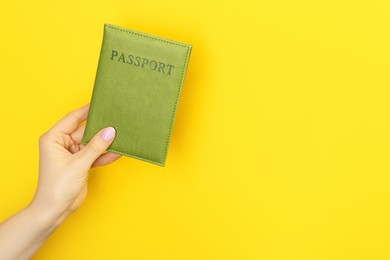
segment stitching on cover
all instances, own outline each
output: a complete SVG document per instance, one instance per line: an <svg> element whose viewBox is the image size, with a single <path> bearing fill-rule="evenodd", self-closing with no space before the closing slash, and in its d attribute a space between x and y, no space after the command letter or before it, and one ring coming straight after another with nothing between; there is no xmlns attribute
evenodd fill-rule
<svg viewBox="0 0 390 260"><path fill-rule="evenodd" d="M154 40L156 40L160 41L174 45L177 45L183 47L188 48L188 47L179 43L169 41L155 37L150 36L140 33L119 28L113 27L112 26L107 24L106 26L111 29L118 30L127 33L133 34L139 36L140 36Z"/></svg>
<svg viewBox="0 0 390 260"><path fill-rule="evenodd" d="M155 163L159 165L163 165L163 163L158 162L151 160L141 157L140 157L133 155L122 152L109 148L108 150L107 148L107 150L118 153L122 154L135 158L143 160L149 162Z"/></svg>
<svg viewBox="0 0 390 260"><path fill-rule="evenodd" d="M168 147L171 134L174 121L174 116L176 111L180 93L183 85L184 73L187 66L188 60L189 48L185 46L182 47L186 47L185 63L184 63L182 72L181 77L179 82L179 86L176 97L174 108L171 119L170 128L168 133L168 137L166 143L166 145L164 153L164 158L166 158L167 154Z"/></svg>
<svg viewBox="0 0 390 260"><path fill-rule="evenodd" d="M183 82L184 75L188 62L189 47L178 43L165 40L158 38L153 37L139 33L127 30L114 27L111 26L107 24L107 28L113 29L143 37L153 40L155 40L182 47L186 48L186 53L184 61L183 69L181 75L179 83L180 84L177 93L173 112L171 117L171 121L167 139L165 147L164 155L164 159L162 163L151 160L145 158L122 152L109 148L107 150L115 152L135 158L160 165L163 166L167 155L168 147L173 125L175 112L176 110L179 98L179 95L181 91Z"/></svg>

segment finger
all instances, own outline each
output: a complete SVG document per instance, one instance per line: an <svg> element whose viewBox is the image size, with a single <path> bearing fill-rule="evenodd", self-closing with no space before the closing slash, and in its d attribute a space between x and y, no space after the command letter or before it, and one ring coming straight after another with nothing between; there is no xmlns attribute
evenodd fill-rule
<svg viewBox="0 0 390 260"><path fill-rule="evenodd" d="M81 164L87 167L88 166L90 167L98 157L104 153L114 140L115 136L115 129L112 127L107 127L102 129L95 134L85 147L85 148L74 154Z"/></svg>
<svg viewBox="0 0 390 260"><path fill-rule="evenodd" d="M85 132L86 124L84 124L81 126L75 131L70 135L72 139L76 144L80 144L81 143L84 132Z"/></svg>
<svg viewBox="0 0 390 260"><path fill-rule="evenodd" d="M86 120L88 115L90 104L87 104L77 109L70 112L66 115L49 130L49 131L54 132L61 132L67 134L69 134L75 131L80 124L82 122Z"/></svg>
<svg viewBox="0 0 390 260"><path fill-rule="evenodd" d="M81 144L72 144L72 145L68 147L68 151L72 153L73 154L77 153L78 152L84 148L85 147Z"/></svg>
<svg viewBox="0 0 390 260"><path fill-rule="evenodd" d="M121 157L123 155L111 152L109 152L104 154L103 154L97 158L93 164L92 164L91 168L95 167L102 166L109 164L115 161Z"/></svg>

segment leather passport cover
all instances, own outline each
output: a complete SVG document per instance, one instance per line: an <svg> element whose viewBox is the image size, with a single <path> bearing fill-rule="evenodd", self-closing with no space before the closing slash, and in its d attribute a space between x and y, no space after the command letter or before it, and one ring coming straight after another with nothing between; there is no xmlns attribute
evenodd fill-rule
<svg viewBox="0 0 390 260"><path fill-rule="evenodd" d="M104 24L103 40L90 105L85 131L81 143L86 145L97 132L105 127L112 126L116 131L116 136L108 151L124 155L162 166L165 164L173 126L192 47L191 45L140 32L135 31L108 24Z"/></svg>

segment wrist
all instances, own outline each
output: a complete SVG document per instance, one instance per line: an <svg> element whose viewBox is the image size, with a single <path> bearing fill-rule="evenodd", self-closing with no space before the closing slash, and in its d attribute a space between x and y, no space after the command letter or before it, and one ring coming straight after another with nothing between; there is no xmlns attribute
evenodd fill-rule
<svg viewBox="0 0 390 260"><path fill-rule="evenodd" d="M58 208L46 206L34 199L30 203L25 209L25 210L30 213L28 214L37 221L37 225L42 228L42 229L50 232L50 233L60 226L69 214L64 210Z"/></svg>

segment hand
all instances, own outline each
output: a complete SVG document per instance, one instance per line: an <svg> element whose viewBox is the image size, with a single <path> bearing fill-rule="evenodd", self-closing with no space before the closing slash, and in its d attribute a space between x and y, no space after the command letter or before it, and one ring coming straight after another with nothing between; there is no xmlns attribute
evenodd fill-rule
<svg viewBox="0 0 390 260"><path fill-rule="evenodd" d="M115 128L109 127L100 130L90 141L85 147L81 142L85 129L85 124L80 127L79 126L87 117L89 109L89 104L80 108L69 113L50 129L40 137L39 142L40 155L39 166L39 180L37 190L32 203L44 210L51 209L57 214L63 214L63 218L76 210L82 204L86 197L87 193L87 184L90 168L108 164L118 159L122 155L110 152L104 153L115 138Z"/></svg>
<svg viewBox="0 0 390 260"><path fill-rule="evenodd" d="M89 109L89 104L80 108L69 113L50 129L40 137L39 142L40 155L39 164L39 179L36 193L29 205L4 221L0 225L0 259L30 259L35 253L64 220L69 215L82 205L87 193L87 182L90 168L109 164L122 156L114 153L104 153L115 138L115 128L109 127L100 130L85 146L80 143L84 133L85 125L79 126L87 117Z"/></svg>

